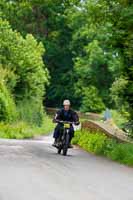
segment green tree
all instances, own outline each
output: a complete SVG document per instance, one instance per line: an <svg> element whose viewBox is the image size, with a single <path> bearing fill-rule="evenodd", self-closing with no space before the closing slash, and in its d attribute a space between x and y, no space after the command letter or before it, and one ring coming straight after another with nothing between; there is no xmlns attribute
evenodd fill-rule
<svg viewBox="0 0 133 200"><path fill-rule="evenodd" d="M42 44L37 42L33 36L32 35L28 35L24 38L17 32L12 30L8 22L0 19L0 42L1 46L0 55L0 68L6 70L7 70L6 77L5 75L6 85L3 87L7 87L11 92L14 97L16 105L17 104L25 99L29 102L33 101L41 106L45 93L45 87L48 83L48 71L45 67L42 58L43 53L44 55L44 49ZM5 100L6 102L6 97Z"/></svg>
<svg viewBox="0 0 133 200"><path fill-rule="evenodd" d="M93 86L88 86L90 87L85 88L84 87L82 92L83 92L82 96L83 94L82 104L80 110L83 112L96 112L98 113L105 109L105 106L102 100L99 96L98 94L98 90Z"/></svg>
<svg viewBox="0 0 133 200"><path fill-rule="evenodd" d="M67 24L67 17L66 10L78 4L79 0L70 0L66 1L62 0L58 0L54 1L50 0L43 1L39 0L25 1L26 0L18 1L13 0L12 2L6 0L2 0L3 18L6 18L11 23L12 27L20 32L24 35L28 33L32 34L36 37L38 41L42 41L46 49L45 55L44 56L44 60L45 64L50 71L51 79L50 85L47 88L47 92L46 101L48 105L56 106L60 104L64 98L70 98L75 101L73 96L74 90L72 86L74 81L73 74L73 67L72 54L69 48L69 44L71 39L71 30Z"/></svg>
<svg viewBox="0 0 133 200"><path fill-rule="evenodd" d="M0 68L0 76L1 74L0 81L0 121L3 121L10 122L16 119L17 115L16 107L14 101L13 97L10 92L11 91L7 88L6 84L7 78L7 76L11 74L12 73L8 73L10 72L4 69L3 70L1 66Z"/></svg>
<svg viewBox="0 0 133 200"><path fill-rule="evenodd" d="M47 88L47 92L46 99L47 105L54 106L58 106L64 98L70 98L77 107L82 107L84 100L84 92L84 88L88 90L91 86L95 87L97 91L97 98L102 100L105 105L112 108L118 108L118 104L116 101L116 94L118 94L114 88L118 83L120 77L127 81L127 87L121 90L119 99L121 103L130 114L130 118L133 118L133 100L132 96L133 86L133 58L132 60L133 50L132 46L133 40L133 4L132 0L111 0L113 1L101 0L97 1L93 0L86 0L82 1L78 0L58 0L54 1L50 0L42 1L44 0L24 0L20 1L14 0L1 0L0 3L1 11L3 19L7 19L11 24L14 29L19 31L29 42L31 37L31 36L26 37L27 33L33 34L36 38L44 44L46 51L43 57L43 61L50 72L51 78L50 84ZM112 101L110 95L114 90L114 92ZM20 96L18 92L16 96Z"/></svg>
<svg viewBox="0 0 133 200"><path fill-rule="evenodd" d="M123 92L123 104L128 103L128 111L132 114L133 101L132 96L132 62L132 43L133 11L133 3L130 1L118 0L108 1L102 0L98 1L90 0L91 1L86 0L86 1L81 2L80 6L72 8L68 13L68 22L69 26L73 31L72 37L71 46L72 51L75 62L75 70L77 77L76 89L86 87L93 85L97 88L100 96L103 100L105 104L111 107L113 106L110 100L110 93L109 89L112 85L112 83L122 75L124 79L128 80L128 86ZM79 99L82 104L81 96Z"/></svg>

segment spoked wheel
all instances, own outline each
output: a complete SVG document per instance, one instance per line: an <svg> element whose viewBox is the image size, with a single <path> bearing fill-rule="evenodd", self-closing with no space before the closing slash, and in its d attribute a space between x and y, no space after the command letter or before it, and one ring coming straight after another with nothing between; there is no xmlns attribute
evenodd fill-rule
<svg viewBox="0 0 133 200"><path fill-rule="evenodd" d="M58 154L62 154L61 153L62 148L60 146L58 149Z"/></svg>
<svg viewBox="0 0 133 200"><path fill-rule="evenodd" d="M67 154L68 147L64 147L63 150L63 155L66 156Z"/></svg>
<svg viewBox="0 0 133 200"><path fill-rule="evenodd" d="M66 134L65 143L63 147L63 155L66 156L67 154L69 144L69 140L70 138L69 134Z"/></svg>

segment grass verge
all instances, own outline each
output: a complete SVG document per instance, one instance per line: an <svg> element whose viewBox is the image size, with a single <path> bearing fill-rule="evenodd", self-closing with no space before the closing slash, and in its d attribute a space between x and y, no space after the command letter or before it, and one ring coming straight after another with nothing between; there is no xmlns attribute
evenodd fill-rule
<svg viewBox="0 0 133 200"><path fill-rule="evenodd" d="M38 135L48 134L49 133L53 130L54 126L54 124L52 122L51 118L46 115L45 114L42 125L40 127L35 125L30 124L23 121L20 121L9 124L2 122L0 124L0 138L17 139L22 139L31 138Z"/></svg>
<svg viewBox="0 0 133 200"><path fill-rule="evenodd" d="M89 152L99 155L103 155L115 161L117 161L120 163L125 164L129 166L133 166L133 144L121 143L119 143L114 139L109 138L104 134L100 132L94 133L96 132L89 132L85 130L81 130L83 131L77 131L73 140L73 144L77 144L83 148L83 149L88 151Z"/></svg>

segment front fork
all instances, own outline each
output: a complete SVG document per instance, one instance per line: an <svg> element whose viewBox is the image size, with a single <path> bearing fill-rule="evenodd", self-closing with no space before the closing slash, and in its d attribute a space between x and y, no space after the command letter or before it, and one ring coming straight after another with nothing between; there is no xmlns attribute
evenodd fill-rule
<svg viewBox="0 0 133 200"><path fill-rule="evenodd" d="M63 145L69 145L68 137L68 135L70 139L69 131L71 131L69 129L65 129L64 132L63 136L62 137Z"/></svg>
<svg viewBox="0 0 133 200"><path fill-rule="evenodd" d="M61 136L58 138L58 142L61 146L62 145L66 144L66 141L68 144L68 141L65 140L68 138L67 135L68 135L70 130L68 129L64 129L63 132L64 133L59 135ZM70 139L70 134L69 136Z"/></svg>

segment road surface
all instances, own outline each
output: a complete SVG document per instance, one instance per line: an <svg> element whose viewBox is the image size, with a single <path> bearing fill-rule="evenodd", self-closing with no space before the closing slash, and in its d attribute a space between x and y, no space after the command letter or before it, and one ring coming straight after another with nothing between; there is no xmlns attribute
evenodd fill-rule
<svg viewBox="0 0 133 200"><path fill-rule="evenodd" d="M104 158L92 155L83 151L79 148L75 148L69 151L69 156L65 157L56 154L55 149L51 145L52 140L51 136L43 137L43 140L25 140L20 141L14 140L0 140L0 200L133 200L133 169L113 162Z"/></svg>

